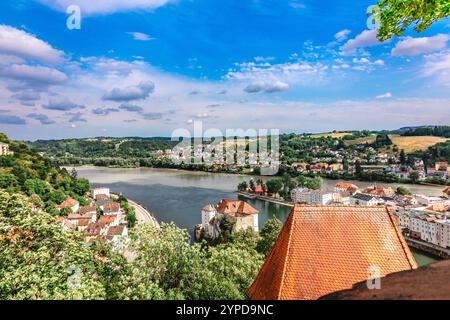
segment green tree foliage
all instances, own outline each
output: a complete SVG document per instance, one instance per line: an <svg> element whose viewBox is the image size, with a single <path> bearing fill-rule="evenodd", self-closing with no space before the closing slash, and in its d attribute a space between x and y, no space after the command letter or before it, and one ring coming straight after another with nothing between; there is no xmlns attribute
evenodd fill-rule
<svg viewBox="0 0 450 320"><path fill-rule="evenodd" d="M280 179L271 179L266 182L267 191L270 193L277 193L281 191L283 187L283 181Z"/></svg>
<svg viewBox="0 0 450 320"><path fill-rule="evenodd" d="M322 186L323 181L321 177L317 176L310 178L312 177L303 176L299 176L298 179L298 186L314 190L320 190Z"/></svg>
<svg viewBox="0 0 450 320"><path fill-rule="evenodd" d="M190 245L187 232L178 228L173 224L162 223L160 230L151 225L138 225L132 232L132 246L137 255L130 265L131 271L127 280L128 286L124 293L124 297L135 299L245 299L245 291L250 285L257 273L262 262L262 257L254 250L240 246L236 246L232 243L224 244L214 247L205 247L200 244Z"/></svg>
<svg viewBox="0 0 450 320"><path fill-rule="evenodd" d="M244 182L239 183L237 188L239 192L240 191L247 191L248 187L248 183L246 181L242 181Z"/></svg>
<svg viewBox="0 0 450 320"><path fill-rule="evenodd" d="M101 299L114 298L116 294L110 296L106 285L111 277L118 277L126 266L125 259L98 244L87 247L79 234L64 231L54 217L44 212L33 213L28 200L19 195L12 195L0 190L0 299Z"/></svg>
<svg viewBox="0 0 450 320"><path fill-rule="evenodd" d="M265 225L260 232L260 239L257 244L256 249L257 251L266 257L269 253L275 242L281 230L282 226L281 221L276 218L274 218L267 221Z"/></svg>
<svg viewBox="0 0 450 320"><path fill-rule="evenodd" d="M401 186L400 185L397 189L397 193L401 195L412 195L412 193L408 188Z"/></svg>
<svg viewBox="0 0 450 320"><path fill-rule="evenodd" d="M387 134L378 134L375 141L374 146L376 148L381 148L392 145L393 144L391 140Z"/></svg>
<svg viewBox="0 0 450 320"><path fill-rule="evenodd" d="M382 0L378 2L377 6L372 13L378 18L381 25L378 30L378 39L381 41L385 41L395 35L400 36L405 32L408 27L413 26L416 31L420 32L428 28L430 25L439 20L450 15L450 2L447 0Z"/></svg>

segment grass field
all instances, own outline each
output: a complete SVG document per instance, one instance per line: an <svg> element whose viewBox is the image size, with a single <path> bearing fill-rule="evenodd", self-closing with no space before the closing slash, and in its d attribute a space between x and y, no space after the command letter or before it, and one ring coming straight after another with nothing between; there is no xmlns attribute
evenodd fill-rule
<svg viewBox="0 0 450 320"><path fill-rule="evenodd" d="M345 136L352 134L348 132L330 132L332 133L327 133L313 134L309 136L312 138L330 137L335 138L341 138Z"/></svg>
<svg viewBox="0 0 450 320"><path fill-rule="evenodd" d="M368 144L374 143L376 139L376 135L371 135L373 136L361 138L353 140L350 140L346 141L346 144L351 145L359 144L363 144L370 143Z"/></svg>
<svg viewBox="0 0 450 320"><path fill-rule="evenodd" d="M425 150L429 147L434 145L438 143L444 142L450 139L446 138L430 136L399 136L391 135L390 137L394 145L397 145L401 149L405 150L406 153L421 150Z"/></svg>

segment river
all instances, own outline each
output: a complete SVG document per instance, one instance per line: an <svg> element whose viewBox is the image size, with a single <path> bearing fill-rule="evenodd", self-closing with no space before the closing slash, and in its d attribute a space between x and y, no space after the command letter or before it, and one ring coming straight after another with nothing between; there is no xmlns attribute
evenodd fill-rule
<svg viewBox="0 0 450 320"><path fill-rule="evenodd" d="M201 208L207 204L215 204L223 198L232 199L238 198L235 191L238 184L243 181L251 179L251 176L215 173L197 172L170 169L136 168L131 169L96 167L87 166L76 168L79 177L88 178L93 186L107 186L115 193L122 193L127 197L144 205L151 211L159 222L169 222L174 221L178 226L189 230L190 234L193 235L193 227L201 222ZM265 202L258 200L245 200L259 211L259 224L261 228L268 219L276 217L282 221L286 219L290 211L290 207ZM442 187L414 185L405 185L414 193L419 193L429 195L439 195L442 191ZM417 252L413 252L419 265L423 265L435 261L433 257ZM323 189L333 189L336 181L324 179ZM360 187L366 187L374 184L366 182L350 181ZM381 186L390 186L397 188L398 184L377 183Z"/></svg>

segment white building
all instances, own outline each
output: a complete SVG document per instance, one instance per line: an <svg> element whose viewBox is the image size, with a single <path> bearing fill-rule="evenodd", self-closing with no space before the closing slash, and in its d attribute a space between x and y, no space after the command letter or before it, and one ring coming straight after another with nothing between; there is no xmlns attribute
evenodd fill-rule
<svg viewBox="0 0 450 320"><path fill-rule="evenodd" d="M91 189L91 195L93 199L97 199L97 196L102 195L107 196L109 199L110 195L110 189L105 187L101 187L99 188L95 188Z"/></svg>
<svg viewBox="0 0 450 320"><path fill-rule="evenodd" d="M216 220L217 212L216 208L211 204L209 204L204 207L203 207L201 211L202 219L202 229L205 235L205 237L212 239L216 238L219 234L220 230L219 231L218 221Z"/></svg>
<svg viewBox="0 0 450 320"><path fill-rule="evenodd" d="M435 217L423 215L417 215L415 216L411 216L410 230L415 233L419 234L421 240L437 245L439 245L437 234L437 226L436 222L437 218Z"/></svg>
<svg viewBox="0 0 450 320"><path fill-rule="evenodd" d="M310 205L327 205L335 201L340 197L336 192L328 191L315 190L300 188L296 188L291 191L291 198L294 203L302 203Z"/></svg>
<svg viewBox="0 0 450 320"><path fill-rule="evenodd" d="M9 145L5 143L0 142L0 156L9 156L14 154L13 152L9 150Z"/></svg>
<svg viewBox="0 0 450 320"><path fill-rule="evenodd" d="M439 204L444 203L444 199L440 197L435 197L417 194L418 195L414 195L419 204L428 206L434 204Z"/></svg>
<svg viewBox="0 0 450 320"><path fill-rule="evenodd" d="M436 220L436 226L437 238L439 245L440 246L446 248L450 248L450 220Z"/></svg>
<svg viewBox="0 0 450 320"><path fill-rule="evenodd" d="M371 206L375 206L378 205L379 201L380 200L371 195L359 193L357 193L350 197L350 204L353 205Z"/></svg>

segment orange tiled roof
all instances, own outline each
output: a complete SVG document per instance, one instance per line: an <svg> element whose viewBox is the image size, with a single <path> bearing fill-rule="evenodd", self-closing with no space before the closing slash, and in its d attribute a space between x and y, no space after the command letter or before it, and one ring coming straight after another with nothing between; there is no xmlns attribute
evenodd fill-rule
<svg viewBox="0 0 450 320"><path fill-rule="evenodd" d="M70 198L65 200L59 205L55 207L59 208L70 208L76 206L78 203L78 201L72 198Z"/></svg>
<svg viewBox="0 0 450 320"><path fill-rule="evenodd" d="M217 207L217 211L222 214L234 216L236 214L240 214L247 215L254 214L258 213L258 210L257 210L244 201L240 200L232 200L224 199L219 202L219 203Z"/></svg>
<svg viewBox="0 0 450 320"><path fill-rule="evenodd" d="M350 183L343 182L339 182L337 183L336 183L335 187L344 189L344 188L346 189L353 188L357 187L354 184Z"/></svg>
<svg viewBox="0 0 450 320"><path fill-rule="evenodd" d="M355 283L366 280L370 266L380 266L381 277L394 272L418 268L416 263L391 214L388 207L341 206L302 206L296 205L292 210L280 233L279 237L253 283L246 293L250 298L256 300L293 300L316 299L329 293L349 288Z"/></svg>

